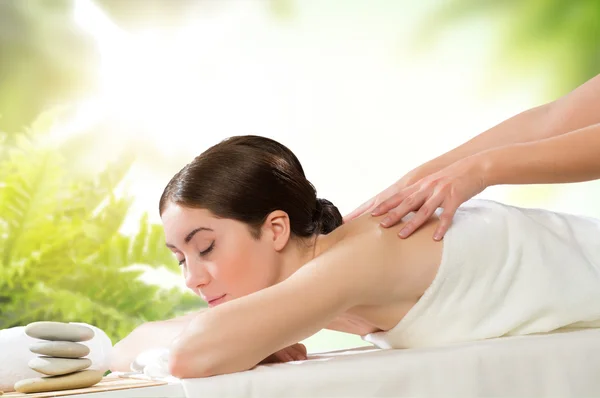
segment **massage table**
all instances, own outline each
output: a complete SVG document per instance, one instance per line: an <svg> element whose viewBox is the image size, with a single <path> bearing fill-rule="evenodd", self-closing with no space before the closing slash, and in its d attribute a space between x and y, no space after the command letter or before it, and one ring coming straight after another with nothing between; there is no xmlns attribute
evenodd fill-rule
<svg viewBox="0 0 600 398"><path fill-rule="evenodd" d="M383 350L372 347L363 347L347 350L310 354L308 360L281 364L261 365L250 371L199 379L184 379L158 386L80 395L76 397L100 398L151 397L178 398L237 397L370 397L437 396L441 397L508 396L524 396L537 397L600 396L600 328L540 335L509 337L473 342L452 344L443 347L399 350Z"/></svg>

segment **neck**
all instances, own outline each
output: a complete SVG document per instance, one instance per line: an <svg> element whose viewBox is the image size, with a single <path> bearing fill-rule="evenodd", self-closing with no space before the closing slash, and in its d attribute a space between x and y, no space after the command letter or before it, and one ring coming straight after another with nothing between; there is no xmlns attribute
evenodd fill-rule
<svg viewBox="0 0 600 398"><path fill-rule="evenodd" d="M278 282L281 282L289 277L320 254L324 249L324 240L325 236L319 235L320 236L303 239L295 239L290 241L286 247L281 253L281 261L280 272Z"/></svg>

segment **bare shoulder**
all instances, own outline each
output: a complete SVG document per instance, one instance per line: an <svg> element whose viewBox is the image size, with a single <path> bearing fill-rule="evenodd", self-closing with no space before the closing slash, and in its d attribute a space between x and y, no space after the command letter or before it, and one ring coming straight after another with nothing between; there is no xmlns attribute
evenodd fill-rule
<svg viewBox="0 0 600 398"><path fill-rule="evenodd" d="M308 274L318 273L322 275L323 282L342 292L352 295L359 305L382 305L392 301L403 300L421 293L428 287L435 276L441 260L442 243L434 241L432 237L439 220L435 215L408 239L400 239L397 235L402 226L401 224L391 228L382 228L379 224L381 218L364 215L338 228L325 238L330 240L330 246L302 270Z"/></svg>

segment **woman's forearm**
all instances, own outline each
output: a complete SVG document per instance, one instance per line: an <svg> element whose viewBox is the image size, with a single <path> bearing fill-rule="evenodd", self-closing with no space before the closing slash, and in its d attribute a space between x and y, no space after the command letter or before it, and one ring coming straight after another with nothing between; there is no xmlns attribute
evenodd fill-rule
<svg viewBox="0 0 600 398"><path fill-rule="evenodd" d="M600 123L568 133L532 142L517 144L494 149L476 155L480 158L484 171L485 186L507 184L536 184L577 182L600 179Z"/></svg>
<svg viewBox="0 0 600 398"><path fill-rule="evenodd" d="M539 127L543 124L543 120L547 117L551 104L547 104L523 112L507 120L480 134L459 146L427 162L411 172L409 184L417 181L446 167L459 160L496 147L522 142L534 139L534 132L539 134Z"/></svg>
<svg viewBox="0 0 600 398"><path fill-rule="evenodd" d="M436 172L463 158L495 148L521 143L526 143L560 135L600 122L600 74L573 91L556 101L523 112L499 124L446 153L426 163L411 173L411 182L415 182L428 175Z"/></svg>
<svg viewBox="0 0 600 398"><path fill-rule="evenodd" d="M140 353L146 350L156 348L170 348L172 341L187 327L189 323L201 310L171 320L148 322L139 326L126 337L120 341L113 347L112 358L110 367L112 371L130 371L130 365Z"/></svg>

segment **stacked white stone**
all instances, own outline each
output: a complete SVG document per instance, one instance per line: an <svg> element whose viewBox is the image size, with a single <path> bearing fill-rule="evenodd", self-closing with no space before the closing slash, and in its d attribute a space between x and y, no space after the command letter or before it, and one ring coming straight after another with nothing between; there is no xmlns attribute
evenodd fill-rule
<svg viewBox="0 0 600 398"><path fill-rule="evenodd" d="M95 370L85 370L92 365L91 360L85 357L90 351L88 347L80 342L89 340L94 337L94 332L91 328L81 325L57 322L35 322L26 326L25 332L28 336L46 341L37 342L31 345L30 350L40 356L29 361L28 366L32 369L45 375L41 377L22 380L16 383L14 387L16 391L24 393L55 391L89 387L99 382L102 378L103 372Z"/></svg>

